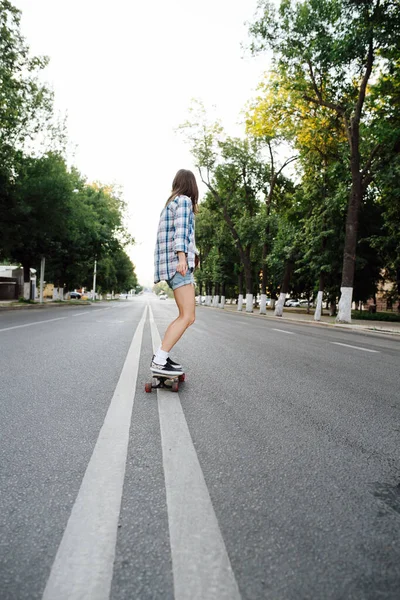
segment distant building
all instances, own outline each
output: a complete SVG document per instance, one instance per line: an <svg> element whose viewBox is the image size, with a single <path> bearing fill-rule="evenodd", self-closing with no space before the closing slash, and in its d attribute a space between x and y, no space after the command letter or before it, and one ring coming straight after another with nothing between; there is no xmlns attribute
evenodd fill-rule
<svg viewBox="0 0 400 600"><path fill-rule="evenodd" d="M24 279L23 268L18 265L0 265L0 300L18 300L18 298L24 296ZM34 299L36 292L36 270L31 268L30 297Z"/></svg>

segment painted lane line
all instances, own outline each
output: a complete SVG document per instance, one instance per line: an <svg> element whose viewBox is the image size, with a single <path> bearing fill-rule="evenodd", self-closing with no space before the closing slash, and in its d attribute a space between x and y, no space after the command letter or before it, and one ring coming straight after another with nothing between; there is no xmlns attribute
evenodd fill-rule
<svg viewBox="0 0 400 600"><path fill-rule="evenodd" d="M118 523L125 472L131 417L138 372L141 347L147 308L146 306L135 332L106 416L82 482L53 564L43 596L43 600L108 600L111 587Z"/></svg>
<svg viewBox="0 0 400 600"><path fill-rule="evenodd" d="M271 328L275 331L284 333L292 335L295 335L294 332L292 332L284 330L273 328Z"/></svg>
<svg viewBox="0 0 400 600"><path fill-rule="evenodd" d="M27 327L37 325L41 325L39 324L53 322L65 319L68 317L61 317L59 318L49 319L26 324L14 326L9 327L0 329L0 332L13 330L15 329Z"/></svg>
<svg viewBox="0 0 400 600"><path fill-rule="evenodd" d="M157 391L167 503L174 586L174 600L191 600L195 599L214 600L240 600L240 594L206 484L184 415L178 394L161 389ZM160 344L160 336L149 305L151 331L154 353Z"/></svg>
<svg viewBox="0 0 400 600"><path fill-rule="evenodd" d="M381 351L378 351L361 347L356 346L342 343L336 342L331 342L329 343L333 344L346 347L363 351L373 353L378 353Z"/></svg>
<svg viewBox="0 0 400 600"><path fill-rule="evenodd" d="M92 309L92 313L88 312L87 310L83 312L70 315L73 317L75 317L83 315L92 315L95 313L108 310L111 310L111 307L106 307L108 308L98 309Z"/></svg>
<svg viewBox="0 0 400 600"><path fill-rule="evenodd" d="M94 322L100 323L111 324L109 325L123 323L126 321L120 320L100 320L98 319Z"/></svg>

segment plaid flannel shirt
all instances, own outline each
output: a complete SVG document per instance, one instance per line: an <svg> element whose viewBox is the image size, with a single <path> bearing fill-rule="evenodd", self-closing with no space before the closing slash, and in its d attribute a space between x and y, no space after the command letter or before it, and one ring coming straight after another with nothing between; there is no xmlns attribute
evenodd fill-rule
<svg viewBox="0 0 400 600"><path fill-rule="evenodd" d="M196 249L195 244L195 217L193 211L191 198L181 195L172 200L161 212L154 255L154 282L158 283L159 281L172 279L176 272L177 265L179 261L177 252L183 251L187 256L188 266L194 270Z"/></svg>

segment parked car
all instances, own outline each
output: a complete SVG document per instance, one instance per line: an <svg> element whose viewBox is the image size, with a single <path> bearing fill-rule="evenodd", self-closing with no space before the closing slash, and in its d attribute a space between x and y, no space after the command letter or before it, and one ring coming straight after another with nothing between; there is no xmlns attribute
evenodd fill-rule
<svg viewBox="0 0 400 600"><path fill-rule="evenodd" d="M159 295L159 299L161 300L165 300L168 299L168 295L166 293L162 293Z"/></svg>
<svg viewBox="0 0 400 600"><path fill-rule="evenodd" d="M307 307L308 305L308 300L307 299L303 299L299 300L300 307ZM310 300L310 307L313 307L314 305L312 300Z"/></svg>
<svg viewBox="0 0 400 600"><path fill-rule="evenodd" d="M300 305L300 303L298 299L289 299L285 301L285 306L288 307L299 307Z"/></svg>
<svg viewBox="0 0 400 600"><path fill-rule="evenodd" d="M73 292L69 292L69 295L70 299L81 299L82 294L78 292L74 291Z"/></svg>

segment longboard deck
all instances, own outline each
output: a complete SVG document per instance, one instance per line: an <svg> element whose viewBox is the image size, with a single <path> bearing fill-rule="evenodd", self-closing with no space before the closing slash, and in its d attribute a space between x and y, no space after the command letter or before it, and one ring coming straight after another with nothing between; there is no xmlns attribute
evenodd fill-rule
<svg viewBox="0 0 400 600"><path fill-rule="evenodd" d="M145 385L145 391L148 393L155 389L169 388L173 391L177 392L179 387L179 382L185 381L185 374L175 375L158 374L151 372L151 376L152 378L151 382L147 382Z"/></svg>
<svg viewBox="0 0 400 600"><path fill-rule="evenodd" d="M167 380L174 380L178 379L183 375L173 375L159 374L151 372L152 379L153 378Z"/></svg>

